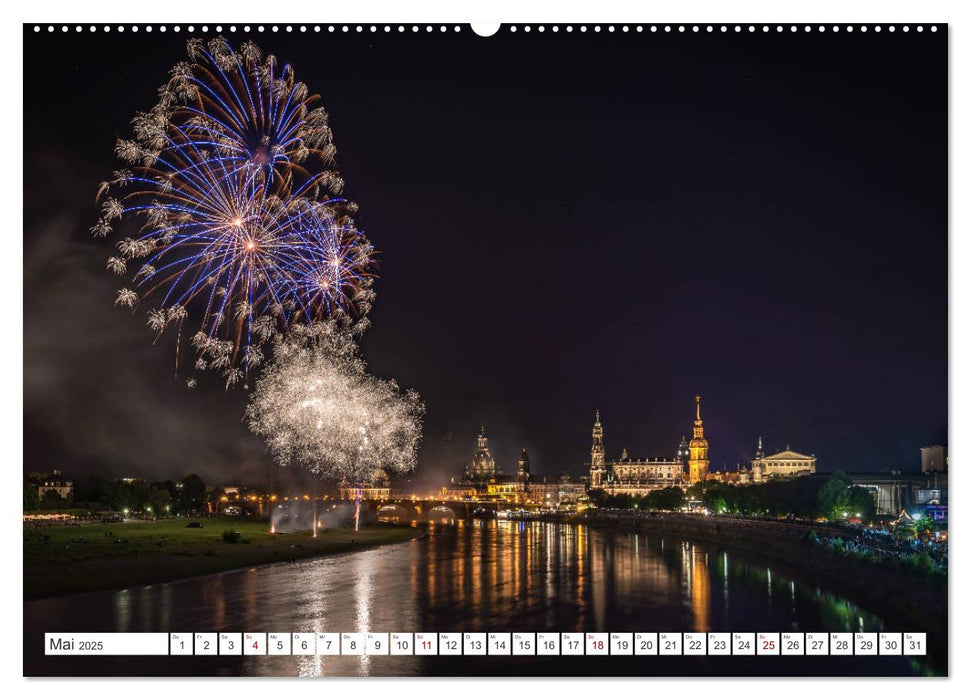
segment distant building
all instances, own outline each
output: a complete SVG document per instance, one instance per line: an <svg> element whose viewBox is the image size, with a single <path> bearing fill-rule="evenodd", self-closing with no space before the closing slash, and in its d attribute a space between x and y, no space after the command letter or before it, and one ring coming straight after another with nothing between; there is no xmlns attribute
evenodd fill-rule
<svg viewBox="0 0 971 700"><path fill-rule="evenodd" d="M386 472L382 469L377 469L368 480L358 485L343 482L339 486L339 496L341 500L355 500L359 497L365 500L389 500L391 495L390 481Z"/></svg>
<svg viewBox="0 0 971 700"><path fill-rule="evenodd" d="M946 447L942 445L934 445L920 448L921 454L921 470L924 474L935 472L947 472L948 465L947 460Z"/></svg>
<svg viewBox="0 0 971 700"><path fill-rule="evenodd" d="M524 448L519 461L519 469L517 475L507 475L497 466L489 448L487 436L483 425L477 438L477 446L470 464L466 465L462 477L457 480L453 478L453 486L468 492L472 500L489 500L498 502L525 503L527 487L530 476L529 458Z"/></svg>
<svg viewBox="0 0 971 700"><path fill-rule="evenodd" d="M520 482L528 484L530 480L530 470L529 457L525 446L522 450L518 463L518 470L517 475Z"/></svg>
<svg viewBox="0 0 971 700"><path fill-rule="evenodd" d="M569 476L565 475L557 479L535 478L528 484L527 495L527 503L544 507L555 507L565 503L575 503L582 497L586 495L586 485L581 482L574 482Z"/></svg>
<svg viewBox="0 0 971 700"><path fill-rule="evenodd" d="M782 451L768 455L763 455L761 438L760 436L756 456L751 465L752 481L759 482L774 478L781 478L811 475L816 473L816 456L799 453L788 448Z"/></svg>
<svg viewBox="0 0 971 700"><path fill-rule="evenodd" d="M603 440L603 428L600 419L599 410L595 410L595 422L593 427L592 436L591 461L590 468L590 488L593 490L600 489L606 480L606 473L605 452Z"/></svg>
<svg viewBox="0 0 971 700"><path fill-rule="evenodd" d="M592 437L590 476L589 489L594 490L602 490L609 495L645 495L655 490L683 484L683 468L681 459L647 459L639 460L631 459L624 448L619 460L608 464L605 459L605 451L603 439L604 433L599 411L596 411Z"/></svg>
<svg viewBox="0 0 971 700"><path fill-rule="evenodd" d="M477 447L471 463L466 466L461 479L453 479L451 488L442 489L443 494L461 494L463 500L494 503L500 505L543 507L554 507L566 501L575 501L586 493L585 484L572 481L568 478L552 479L533 476L528 451L523 447L518 462L516 475L507 475L497 466L488 446L488 440L483 426L477 439Z"/></svg>
<svg viewBox="0 0 971 700"><path fill-rule="evenodd" d="M475 482L484 483L499 475L499 471L496 466L495 461L490 452L488 445L488 439L485 435L484 425L480 430L477 440L477 448L471 464L466 467L465 472L465 479L470 482Z"/></svg>
<svg viewBox="0 0 971 700"><path fill-rule="evenodd" d="M63 479L59 470L54 469L51 475L45 478L44 482L38 486L38 495L42 500L47 493L53 491L61 498L67 499L73 491L73 481Z"/></svg>
<svg viewBox="0 0 971 700"><path fill-rule="evenodd" d="M854 484L869 491L873 497L878 515L897 515L903 510L909 511L919 505L923 505L933 500L927 488L930 480L922 474L916 472L904 473L897 471L886 473L850 473L846 475Z"/></svg>
<svg viewBox="0 0 971 700"><path fill-rule="evenodd" d="M723 469L720 471L709 471L706 478L709 481L716 481L727 484L736 485L742 485L755 482L752 467L744 467L737 463L734 470Z"/></svg>
<svg viewBox="0 0 971 700"><path fill-rule="evenodd" d="M684 435L682 435L677 452L677 458L679 462L681 462L683 472L688 473L688 461L690 456L690 452L688 443L686 440Z"/></svg>

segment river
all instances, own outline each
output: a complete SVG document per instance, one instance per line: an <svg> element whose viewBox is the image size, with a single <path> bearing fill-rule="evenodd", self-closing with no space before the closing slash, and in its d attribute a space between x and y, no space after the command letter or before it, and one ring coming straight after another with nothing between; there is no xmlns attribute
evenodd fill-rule
<svg viewBox="0 0 971 700"><path fill-rule="evenodd" d="M743 631L754 632L923 631L898 629L835 594L801 582L747 556L675 537L535 522L476 521L429 528L428 538L354 553L235 571L158 585L24 602L24 675L153 675L351 676L360 675L604 675L665 676L692 675L908 675L943 672L926 659L911 657L425 657L386 656L44 657L43 632L489 632L566 632Z"/></svg>

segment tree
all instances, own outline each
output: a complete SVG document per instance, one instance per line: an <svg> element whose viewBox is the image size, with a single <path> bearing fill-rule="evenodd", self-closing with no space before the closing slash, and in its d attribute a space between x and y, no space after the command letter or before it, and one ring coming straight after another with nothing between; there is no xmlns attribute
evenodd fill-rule
<svg viewBox="0 0 971 700"><path fill-rule="evenodd" d="M662 489L651 491L647 496L645 500L644 506L651 509L658 510L676 510L680 508L685 499L685 495L681 488L677 487L667 487Z"/></svg>
<svg viewBox="0 0 971 700"><path fill-rule="evenodd" d="M858 515L862 520L870 520L874 518L876 514L876 505L872 494L869 490L856 485L850 487L848 495L848 511Z"/></svg>
<svg viewBox="0 0 971 700"><path fill-rule="evenodd" d="M608 497L605 491L601 489L595 489L588 492L588 497L593 505L599 508L605 507L607 502Z"/></svg>
<svg viewBox="0 0 971 700"><path fill-rule="evenodd" d="M147 481L140 479L135 479L125 483L127 494L125 499L127 507L133 511L145 511L150 505L151 488Z"/></svg>
<svg viewBox="0 0 971 700"><path fill-rule="evenodd" d="M88 475L75 481L73 485L73 492L72 497L75 505L89 505L97 507L105 502L105 494L106 481L101 477L90 472Z"/></svg>
<svg viewBox="0 0 971 700"><path fill-rule="evenodd" d="M206 493L206 502L211 513L216 514L219 512L219 503L225 495L225 491L220 487L215 487Z"/></svg>
<svg viewBox="0 0 971 700"><path fill-rule="evenodd" d="M167 509L171 504L171 498L169 492L163 487L159 485L152 485L149 495L149 504L152 508L152 512L157 516L165 515L168 511Z"/></svg>
<svg viewBox="0 0 971 700"><path fill-rule="evenodd" d="M40 507L40 499L37 486L29 481L24 481L23 486L23 511L35 510Z"/></svg>
<svg viewBox="0 0 971 700"><path fill-rule="evenodd" d="M181 479L177 488L178 496L176 500L179 510L184 513L189 513L201 511L205 499L206 491L206 486L204 481L196 474L187 474Z"/></svg>
<svg viewBox="0 0 971 700"><path fill-rule="evenodd" d="M816 504L819 512L831 519L839 519L849 512L850 504L850 480L840 472L835 472L821 487L816 498Z"/></svg>
<svg viewBox="0 0 971 700"><path fill-rule="evenodd" d="M57 490L53 489L44 490L40 499L40 507L44 509L56 509L64 507L66 505L66 501Z"/></svg>

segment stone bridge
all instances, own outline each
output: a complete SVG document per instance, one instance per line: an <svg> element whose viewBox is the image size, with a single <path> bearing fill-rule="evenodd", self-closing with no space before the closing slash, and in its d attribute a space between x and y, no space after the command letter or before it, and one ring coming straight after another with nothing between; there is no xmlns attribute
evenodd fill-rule
<svg viewBox="0 0 971 700"><path fill-rule="evenodd" d="M392 522L438 522L470 519L476 515L494 516L498 506L493 502L484 502L432 499L418 499L401 498L397 499L365 499L362 503L367 503L371 510L380 519Z"/></svg>

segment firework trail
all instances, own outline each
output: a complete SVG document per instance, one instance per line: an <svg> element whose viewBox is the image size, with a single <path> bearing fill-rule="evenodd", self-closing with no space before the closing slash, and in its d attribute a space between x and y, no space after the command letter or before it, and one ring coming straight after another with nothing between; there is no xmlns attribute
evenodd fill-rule
<svg viewBox="0 0 971 700"><path fill-rule="evenodd" d="M414 468L420 441L424 407L415 391L400 391L394 380L382 380L369 375L349 331L340 324L332 322L292 330L286 337L278 336L273 358L256 384L247 409L250 430L265 439L272 456L281 464L294 466L358 487L370 480L379 469L389 474L408 472Z"/></svg>
<svg viewBox="0 0 971 700"><path fill-rule="evenodd" d="M131 280L117 295L115 305L135 309L143 299L153 299L147 325L158 334L174 325L181 340L184 322L191 318L199 324L191 340L196 352L196 368L221 371L229 387L262 361L262 346L275 331L333 316L365 317L372 301L373 248L352 222L355 205L338 197L343 184L337 173L328 168L335 153L326 113L304 84L296 81L292 69L246 42L237 53L220 37L207 43L195 38L188 43L189 61L175 65L155 107L133 118L134 139L118 141L115 153L129 165L100 186L101 216L90 231L101 238L121 225L126 235L117 242L118 254L107 259L107 269ZM139 226L125 225L128 218L137 218Z"/></svg>

